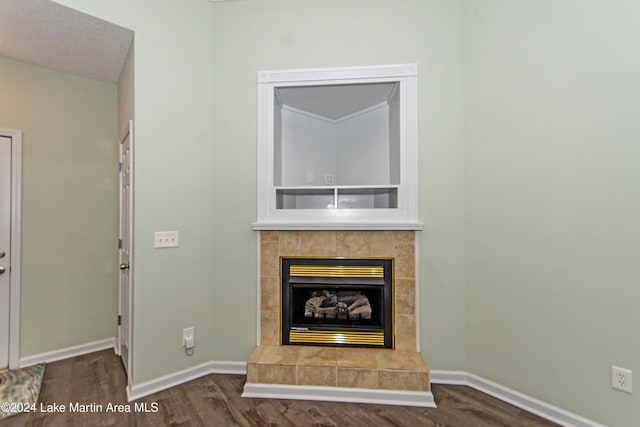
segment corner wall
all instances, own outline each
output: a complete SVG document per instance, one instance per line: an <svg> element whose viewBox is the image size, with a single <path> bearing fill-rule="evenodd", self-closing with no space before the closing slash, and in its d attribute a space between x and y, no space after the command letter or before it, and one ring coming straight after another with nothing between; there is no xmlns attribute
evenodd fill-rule
<svg viewBox="0 0 640 427"><path fill-rule="evenodd" d="M117 148L116 89L115 85L84 78L0 57L0 128L23 130L22 256L20 358L111 338L116 335L117 295Z"/></svg>
<svg viewBox="0 0 640 427"><path fill-rule="evenodd" d="M363 0L310 2L297 0L253 1L213 3L213 26L216 35L212 44L215 65L212 77L214 106L212 118L216 154L213 165L216 203L222 208L216 210L215 242L225 242L215 246L213 259L217 283L214 311L218 319L231 319L238 307L229 301L241 301L248 306L256 306L256 237L250 226L256 217L256 75L258 70L334 67L410 63L419 63L419 113L420 211L428 231L420 233L421 305L423 309L420 328L422 351L427 363L445 369L465 369L464 210L462 62L462 3L458 1L405 1ZM215 351L215 358L245 359L255 347L255 316L234 318L232 328L217 328L213 339L226 344Z"/></svg>
<svg viewBox="0 0 640 427"><path fill-rule="evenodd" d="M138 243L136 329L136 384L210 360L245 360L255 347L256 237L249 226L255 219L256 70L266 69L418 62L420 73L420 213L427 226L420 239L422 353L433 368L469 371L579 414L612 425L631 425L638 417L638 395L624 395L609 389L609 365L613 363L636 370L639 350L633 326L640 323L633 305L639 299L634 255L638 253L638 152L638 49L637 2L495 0L437 1L329 0L322 2L284 0L228 2L185 1L177 8L171 3L142 1L57 0L136 31L136 137L138 153L136 216ZM181 230L181 248L168 252L151 249L152 231L169 227ZM184 356L178 343L181 328L195 323L198 348L195 359ZM251 308L244 317L236 318L238 300Z"/></svg>
<svg viewBox="0 0 640 427"><path fill-rule="evenodd" d="M621 426L636 425L640 417L640 393L630 395L611 389L610 366L614 364L640 372L640 341L636 338L640 315L636 305L640 299L637 264L640 251L640 170L637 163L640 156L640 31L638 2L468 0L466 18L466 182L467 224L468 371L606 425Z"/></svg>
<svg viewBox="0 0 640 427"><path fill-rule="evenodd" d="M204 0L190 0L179 2L136 1L60 0L62 4L135 31L133 96L135 100L132 114L135 118L134 259L132 382L137 385L214 360L219 360L220 340L216 339L218 330L237 330L236 335L244 337L248 348L253 325L236 325L212 309L213 299L225 300L225 289L235 282L223 281L214 268L214 246L226 243L214 240L213 230L221 207L229 208L229 202L215 199L213 169L214 155L224 156L225 152L214 153L214 145L224 145L227 141L214 141L212 122L213 93L212 88L213 65L211 47L215 27L211 25L212 3ZM179 230L179 248L153 249L153 232ZM182 328L195 327L195 355L187 356L182 345ZM242 348L235 353L234 360L246 360L250 353ZM253 248L244 248L250 254Z"/></svg>
<svg viewBox="0 0 640 427"><path fill-rule="evenodd" d="M256 233L250 229L256 214L256 71L263 69L352 66L418 62L420 73L420 180L422 220L432 227L420 236L421 306L425 308L421 321L422 352L427 361L442 368L465 368L464 234L462 98L462 2L361 0L316 2L288 0L228 2L184 1L177 8L174 3L145 1L57 0L61 3L135 31L136 194L135 198L134 385L213 360L247 360L256 345ZM180 230L180 248L156 251L152 246L153 231ZM182 327L196 326L196 355L186 357L180 344ZM237 317L239 304L250 308Z"/></svg>

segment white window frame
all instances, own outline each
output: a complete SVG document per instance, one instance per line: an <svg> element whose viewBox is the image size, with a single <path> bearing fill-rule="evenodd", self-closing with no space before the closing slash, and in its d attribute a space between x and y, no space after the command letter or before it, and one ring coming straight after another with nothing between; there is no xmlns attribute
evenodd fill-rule
<svg viewBox="0 0 640 427"><path fill-rule="evenodd" d="M417 64L403 64L362 67L265 71L257 72L258 89L257 156L257 220L253 225L253 230L284 230L288 229L307 230L349 229L354 230L422 230L423 224L418 221L417 159L418 128L417 101ZM276 209L276 190L274 184L274 90L279 87L374 83L399 82L400 100L400 183L398 189L398 208L380 209Z"/></svg>

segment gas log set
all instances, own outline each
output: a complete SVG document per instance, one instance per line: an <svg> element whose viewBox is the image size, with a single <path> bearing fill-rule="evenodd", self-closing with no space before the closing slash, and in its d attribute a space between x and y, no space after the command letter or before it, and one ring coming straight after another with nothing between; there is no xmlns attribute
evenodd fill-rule
<svg viewBox="0 0 640 427"><path fill-rule="evenodd" d="M326 290L312 292L311 297L306 301L304 315L306 318L327 319L350 320L371 319L372 309L368 299L365 295L357 291L342 291L334 292Z"/></svg>

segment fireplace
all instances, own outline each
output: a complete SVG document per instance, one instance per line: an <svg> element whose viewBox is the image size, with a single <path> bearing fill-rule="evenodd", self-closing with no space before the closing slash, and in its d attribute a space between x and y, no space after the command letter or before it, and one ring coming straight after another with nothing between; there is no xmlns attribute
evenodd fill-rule
<svg viewBox="0 0 640 427"><path fill-rule="evenodd" d="M436 407L430 389L429 369L418 350L416 321L419 310L416 291L415 232L406 230L263 230L259 238L259 326L257 347L247 361L247 379L242 396L254 398L303 399ZM358 293L364 294L366 302L362 300L351 308L366 307L358 310L338 313L337 300L346 296L359 299ZM378 336L375 343L345 343L347 337L383 332L383 345ZM313 342L295 343L299 336L310 337L311 333L303 331L312 331L316 336ZM294 298L297 302L298 316L290 314ZM283 293L283 282L290 288L288 296ZM332 294L336 294L335 309L329 309L333 303ZM310 302L308 311L304 309L311 298L319 298ZM314 307L322 308L316 318ZM330 336L329 343L318 338ZM283 320L282 310L290 310ZM384 309L380 310L377 304L384 304ZM349 314L361 315L350 319ZM291 260L284 267L283 260Z"/></svg>
<svg viewBox="0 0 640 427"><path fill-rule="evenodd" d="M344 258L291 258L281 257L282 345L294 345L348 347L394 348L393 331L393 258L352 259Z"/></svg>

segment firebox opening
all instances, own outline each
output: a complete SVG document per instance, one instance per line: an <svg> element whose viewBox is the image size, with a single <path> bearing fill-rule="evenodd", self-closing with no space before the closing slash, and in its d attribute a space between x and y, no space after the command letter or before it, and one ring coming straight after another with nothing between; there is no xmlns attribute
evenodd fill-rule
<svg viewBox="0 0 640 427"><path fill-rule="evenodd" d="M296 258L281 258L282 278L282 345L320 345L393 348L392 303L393 259Z"/></svg>

